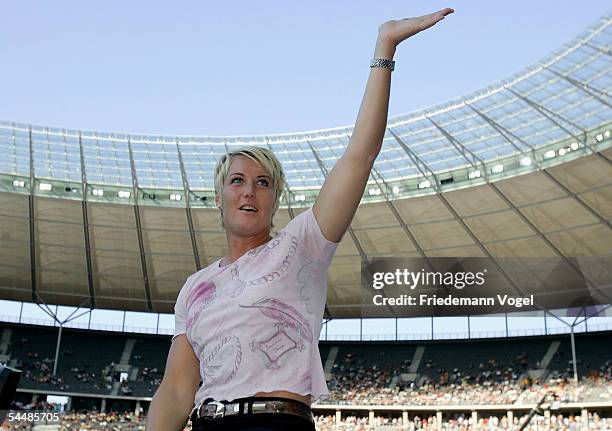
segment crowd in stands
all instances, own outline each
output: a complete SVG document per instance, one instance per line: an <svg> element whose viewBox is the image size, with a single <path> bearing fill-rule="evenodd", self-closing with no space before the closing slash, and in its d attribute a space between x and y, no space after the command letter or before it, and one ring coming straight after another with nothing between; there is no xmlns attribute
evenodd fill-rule
<svg viewBox="0 0 612 431"><path fill-rule="evenodd" d="M318 431L410 431L421 430L426 431L430 430L434 431L438 429L437 419L435 415L426 415L420 416L416 415L405 423L401 418L375 417L373 423L369 424L366 417L345 416L340 423L335 423L333 416L316 416L316 426ZM443 419L441 426L444 431L484 430L491 431L514 429L518 430L521 424L527 419L526 415L519 417L515 415L510 428L507 416L479 416L476 422L472 421L471 415L459 414L449 418ZM525 431L548 430L583 430L582 417L573 415L551 414L549 419L542 416L535 416L526 427ZM588 430L612 430L612 418L601 417L596 413L588 413Z"/></svg>
<svg viewBox="0 0 612 431"><path fill-rule="evenodd" d="M357 355L349 353L335 363L328 384L331 394L322 404L427 405L502 404L512 404L533 403L540 399L544 393L552 391L562 394L561 402L590 401L612 401L612 360L608 360L596 370L592 370L576 385L573 381L570 367L563 372L555 371L542 382L530 378L527 372L526 357L523 353L505 365L493 359L481 363L469 370L460 370L456 368L449 370L441 368L422 376L416 381L404 381L399 377L407 370L407 363L399 367L382 367L376 364L367 363ZM434 367L433 362L429 361L425 364L426 369Z"/></svg>
<svg viewBox="0 0 612 431"><path fill-rule="evenodd" d="M46 384L52 385L62 391L69 391L70 387L61 376L53 376L53 358L40 358L37 352L28 352L28 361L24 362L20 360L16 362L15 367L22 370L24 379L39 385Z"/></svg>
<svg viewBox="0 0 612 431"><path fill-rule="evenodd" d="M562 373L556 372L551 373L546 382L538 385L532 385L526 388L521 393L516 403L530 404L540 399L543 394L547 392L553 392L558 394L561 402L597 401L612 402L612 360L607 360L599 369L590 371L584 378L580 379L579 384L575 384L567 372Z"/></svg>
<svg viewBox="0 0 612 431"><path fill-rule="evenodd" d="M536 402L547 390L562 394L562 402L589 401L612 401L612 360L608 360L598 368L590 371L577 385L573 382L571 362L563 371L555 370L542 382L532 380L527 374L528 364L526 354L521 354L503 363L494 359L485 360L466 369L447 369L439 367L430 359L421 364L424 369L414 381L403 379L411 364L406 360L394 366L384 366L364 360L359 354L347 353L335 361L328 383L331 395L320 404L424 405L495 404L530 404ZM41 358L37 352L28 351L26 360L20 361L15 365L23 370L23 387L41 387L46 384L61 391L71 392L71 386L68 382L81 384L76 391L82 391L89 383L92 392L110 394L116 381L116 395L152 396L161 382L163 371L156 367L144 366L143 358L133 357L134 363L139 365L135 380L120 379L114 361L97 372L87 366L73 367L53 377L53 359L47 357Z"/></svg>
<svg viewBox="0 0 612 431"><path fill-rule="evenodd" d="M146 395L150 396L154 394L158 387L161 383L163 376L163 371L155 367L143 367L138 374L136 381L141 383L144 387L143 390L146 391Z"/></svg>
<svg viewBox="0 0 612 431"><path fill-rule="evenodd" d="M22 380L25 384L25 387L47 384L61 391L70 392L72 387L66 381L65 376L58 374L53 377L53 359L49 358L44 358L40 359L38 353L28 353L29 361L25 361L18 360L13 366L18 369L22 369ZM93 389L91 392L104 392L109 393L113 388L113 383L119 380L119 372L115 370L115 364L112 362L97 373L89 370L89 366L81 367L71 367L69 370L69 375L72 379L84 384L74 390L78 392L88 391L87 386ZM119 394L128 396L133 395L133 391L127 379L122 379L119 384ZM161 379L155 386L155 389L161 383ZM146 373L143 378L146 379Z"/></svg>
<svg viewBox="0 0 612 431"><path fill-rule="evenodd" d="M333 416L315 416L317 431L393 431L438 430L438 425L436 415L413 415L405 424L401 417L384 417L376 416L371 424L366 417L345 416L338 424ZM120 413L116 412L102 413L94 411L88 412L72 412L60 414L60 420L57 424L59 431L105 430L112 431L145 431L145 415L136 415L132 412ZM509 429L508 419L505 415L499 416L480 415L475 423L470 414L456 414L451 417L442 419L442 429L446 431L481 430L493 431ZM569 414L553 414L548 419L543 416L536 416L526 428L527 431L546 430L578 430L583 429L581 416ZM602 417L596 413L588 413L588 430L612 430L612 418ZM32 430L32 424L23 421L18 423L10 423L6 422L0 427L2 431ZM511 428L516 429L526 420L527 415L519 417L514 415ZM189 422L183 431L192 430Z"/></svg>
<svg viewBox="0 0 612 431"><path fill-rule="evenodd" d="M382 355L379 363L376 359L378 352L359 350L349 353L350 347L342 347L328 376L330 396L314 405L390 405L437 406L479 404L506 404L533 405L547 393L555 393L561 403L588 401L612 402L612 360L606 350L590 356L593 366L578 362L581 375L578 385L573 380L573 364L560 349L553 359L553 364L541 377L529 371L540 367L537 359L544 355L540 352L534 354L530 349L531 359L526 352L504 356L498 353L496 358L452 362L435 350L436 361L424 356L416 374L410 374L410 359L392 359L400 356ZM21 353L13 358L12 366L23 370L21 388L52 389L68 392L89 392L143 397L153 396L163 377L163 363L156 357L151 361L156 351L143 348L131 356L128 365L111 362L104 366L102 360L96 365L86 365L84 361L64 360L75 354L68 349L61 352L57 375L53 376L52 349L38 351L24 338L19 338ZM361 431L432 430L439 428L435 414L411 415L405 424L401 416L377 417L370 424L367 417L343 416L340 423L335 423L335 416L317 416L317 430ZM69 412L62 415L59 430L145 430L144 414L84 412ZM442 425L443 430L495 430L508 429L508 418L501 413L498 417L480 414L475 424L470 413L451 416L444 414ZM551 418L537 417L527 429L582 429L582 417L569 414L556 415L554 409ZM612 418L600 417L596 412L589 412L589 430L612 429ZM2 430L28 430L28 423L5 425ZM516 427L525 417L515 414L511 428Z"/></svg>
<svg viewBox="0 0 612 431"><path fill-rule="evenodd" d="M70 412L59 415L59 422L49 422L50 425L57 425L57 431L83 431L87 430L122 431L145 431L145 419L143 415L139 417L132 413L127 412L121 413L116 412L102 413L94 411L90 412ZM33 422L21 421L16 423L11 423L5 422L0 429L8 431L28 431L33 429Z"/></svg>

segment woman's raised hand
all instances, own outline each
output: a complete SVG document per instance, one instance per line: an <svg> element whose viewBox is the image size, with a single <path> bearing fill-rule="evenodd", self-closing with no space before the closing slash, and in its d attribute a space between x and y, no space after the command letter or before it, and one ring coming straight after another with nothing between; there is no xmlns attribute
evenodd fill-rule
<svg viewBox="0 0 612 431"><path fill-rule="evenodd" d="M386 42L393 45L395 47L406 39L418 33L431 27L443 19L448 15L455 11L450 8L446 8L434 13L418 17L411 18L407 18L400 20L394 20L386 22L379 27L379 41Z"/></svg>

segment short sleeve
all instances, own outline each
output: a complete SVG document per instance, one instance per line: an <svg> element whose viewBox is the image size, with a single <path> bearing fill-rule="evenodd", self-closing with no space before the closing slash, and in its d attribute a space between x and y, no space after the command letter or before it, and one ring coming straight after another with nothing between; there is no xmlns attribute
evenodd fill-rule
<svg viewBox="0 0 612 431"><path fill-rule="evenodd" d="M179 335L186 333L187 309L187 303L188 293L191 283L192 276L189 276L179 293L174 307L175 324L174 333L172 340Z"/></svg>
<svg viewBox="0 0 612 431"><path fill-rule="evenodd" d="M315 217L312 208L309 209L300 214L288 223L285 229L286 231L300 239L310 254L324 261L330 262L336 250L338 243L331 242L325 238Z"/></svg>

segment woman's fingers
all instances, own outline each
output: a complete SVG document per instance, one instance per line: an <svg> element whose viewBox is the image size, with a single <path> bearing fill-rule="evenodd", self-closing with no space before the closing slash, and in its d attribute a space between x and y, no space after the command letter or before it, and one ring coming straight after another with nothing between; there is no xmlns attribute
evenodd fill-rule
<svg viewBox="0 0 612 431"><path fill-rule="evenodd" d="M415 19L419 19L426 20L432 18L438 19L438 18L442 17L442 18L452 13L454 13L454 9L450 8L445 8L433 13L418 17ZM405 18L401 21L412 20L416 18L407 17L409 18Z"/></svg>
<svg viewBox="0 0 612 431"><path fill-rule="evenodd" d="M441 16L443 17L450 14L454 12L455 11L451 8L445 8L433 13L424 16L421 18L432 17L436 17Z"/></svg>
<svg viewBox="0 0 612 431"><path fill-rule="evenodd" d="M434 25L448 15L455 11L451 8L446 8L430 14L418 17L410 18L406 18L396 21L390 21L382 25L379 29L379 34L384 40L388 40L396 46L404 40Z"/></svg>
<svg viewBox="0 0 612 431"><path fill-rule="evenodd" d="M446 8L439 11L422 17L422 26L421 30L427 29L443 19L448 15L454 12L454 10L450 8Z"/></svg>

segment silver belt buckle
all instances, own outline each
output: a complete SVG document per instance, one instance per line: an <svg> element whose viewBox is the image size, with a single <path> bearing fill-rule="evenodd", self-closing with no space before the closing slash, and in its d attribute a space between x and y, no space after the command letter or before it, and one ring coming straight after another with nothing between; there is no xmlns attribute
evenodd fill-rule
<svg viewBox="0 0 612 431"><path fill-rule="evenodd" d="M215 406L215 412L214 412L212 417L214 418L223 417L225 413L225 406L223 403L216 401L212 401L204 405L203 403L201 407L199 413L203 407L206 410L207 406L211 405ZM197 416L201 417L203 416L199 415Z"/></svg>

